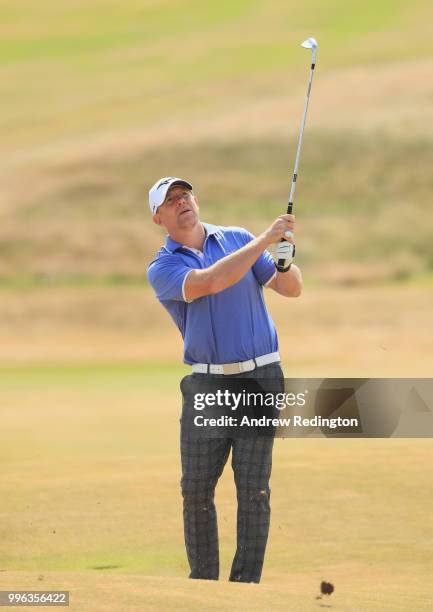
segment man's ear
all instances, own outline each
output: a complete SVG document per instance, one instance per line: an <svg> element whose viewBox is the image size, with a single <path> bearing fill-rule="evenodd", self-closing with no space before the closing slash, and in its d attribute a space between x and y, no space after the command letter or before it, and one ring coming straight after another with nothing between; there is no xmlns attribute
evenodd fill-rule
<svg viewBox="0 0 433 612"><path fill-rule="evenodd" d="M195 200L195 202L197 206L198 209L199 207L199 199L197 195L193 194L193 196Z"/></svg>
<svg viewBox="0 0 433 612"><path fill-rule="evenodd" d="M159 212L156 212L153 216L153 222L157 225L162 225L162 221Z"/></svg>

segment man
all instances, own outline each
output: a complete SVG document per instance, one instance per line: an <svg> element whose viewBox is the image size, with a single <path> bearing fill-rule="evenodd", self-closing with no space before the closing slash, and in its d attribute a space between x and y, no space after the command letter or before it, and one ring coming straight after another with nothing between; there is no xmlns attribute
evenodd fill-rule
<svg viewBox="0 0 433 612"><path fill-rule="evenodd" d="M276 330L267 310L263 296L263 287L269 287L285 297L297 297L301 294L302 280L299 268L291 262L294 242L295 216L289 214L280 216L256 238L246 230L236 227L221 227L201 222L199 218L199 201L188 181L174 177L166 177L156 182L149 192L149 202L154 222L168 231L166 242L148 267L148 277L159 301L166 308L181 332L184 342L184 362L192 366L192 374L183 379L181 385L184 400L181 427L182 493L183 497L185 542L192 578L219 579L219 557L217 523L214 502L214 491L231 449L238 504L237 529L237 548L229 580L243 582L260 582L270 520L269 486L272 458L273 437L197 439L191 436L184 417L190 408L188 391L189 383L220 376L250 378L282 378ZM284 272L276 271L277 261ZM268 251L274 249L273 259Z"/></svg>

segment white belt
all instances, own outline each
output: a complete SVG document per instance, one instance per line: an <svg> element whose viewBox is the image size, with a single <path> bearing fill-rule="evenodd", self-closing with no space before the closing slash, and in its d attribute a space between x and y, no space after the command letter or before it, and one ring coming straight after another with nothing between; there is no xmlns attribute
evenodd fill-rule
<svg viewBox="0 0 433 612"><path fill-rule="evenodd" d="M192 372L196 373L232 375L254 370L257 367L280 361L280 356L278 352L275 352L257 357L253 359L242 362L219 364L211 364L197 363L192 365Z"/></svg>

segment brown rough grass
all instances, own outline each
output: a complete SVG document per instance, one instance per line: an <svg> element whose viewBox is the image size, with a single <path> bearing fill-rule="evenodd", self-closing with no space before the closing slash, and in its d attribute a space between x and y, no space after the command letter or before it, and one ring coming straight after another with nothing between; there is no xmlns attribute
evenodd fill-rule
<svg viewBox="0 0 433 612"><path fill-rule="evenodd" d="M393 286L313 288L307 284L301 297L294 300L282 298L270 290L266 292L266 298L279 333L281 352L287 376L431 376L433 372L433 339L431 333L431 288L407 284ZM120 286L115 288L57 288L22 291L2 290L0 305L0 359L1 363L46 362L114 361L181 362L182 346L180 335L168 315L156 300L150 288Z"/></svg>

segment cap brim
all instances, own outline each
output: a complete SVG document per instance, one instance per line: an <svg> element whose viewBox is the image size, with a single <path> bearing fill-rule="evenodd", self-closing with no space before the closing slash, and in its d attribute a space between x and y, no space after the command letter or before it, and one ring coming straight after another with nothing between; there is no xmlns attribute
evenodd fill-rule
<svg viewBox="0 0 433 612"><path fill-rule="evenodd" d="M174 180L169 186L167 190L167 192L168 192L170 188L177 185L181 185L186 187L191 190L193 189L192 185L186 181L184 180Z"/></svg>

